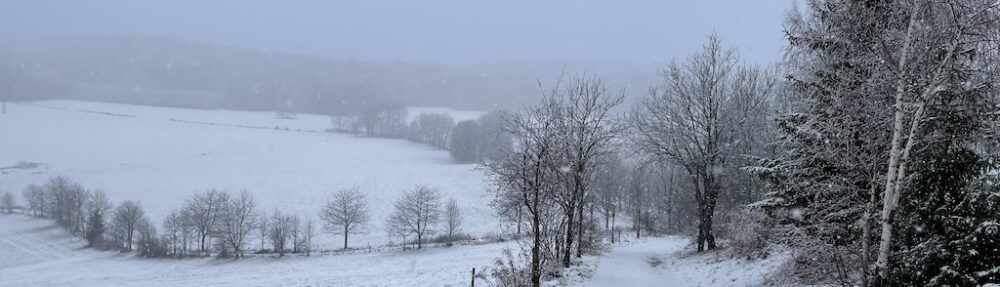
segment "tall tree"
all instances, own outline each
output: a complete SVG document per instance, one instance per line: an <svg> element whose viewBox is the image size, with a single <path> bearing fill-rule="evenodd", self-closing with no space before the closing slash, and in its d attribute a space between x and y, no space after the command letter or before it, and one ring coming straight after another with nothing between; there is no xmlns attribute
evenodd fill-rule
<svg viewBox="0 0 1000 287"><path fill-rule="evenodd" d="M424 186L419 186L407 193L396 203L394 212L391 216L405 228L417 237L417 249L422 248L422 239L427 235L434 232L433 227L440 220L441 212L440 194L437 190Z"/></svg>
<svg viewBox="0 0 1000 287"><path fill-rule="evenodd" d="M635 132L633 139L641 151L656 160L685 168L694 188L693 192L699 208L699 218L697 242L698 251L716 249L716 242L713 230L713 218L720 191L720 180L733 167L730 163L738 154L740 143L737 139L739 131L760 113L765 112L764 106L774 85L774 79L765 71L760 68L740 65L735 50L724 48L720 38L713 34L701 51L689 57L686 62L673 62L663 70L663 85L653 89L633 114L632 122Z"/></svg>
<svg viewBox="0 0 1000 287"><path fill-rule="evenodd" d="M14 195L10 192L9 191L3 193L2 197L0 197L0 209L7 213L12 213L14 208L16 205L15 199Z"/></svg>
<svg viewBox="0 0 1000 287"><path fill-rule="evenodd" d="M203 193L196 194L186 202L185 209L190 218L191 222L194 227L198 237L199 247L200 252L207 252L208 240L217 224L221 208L226 200L226 196L222 192L214 190L209 190Z"/></svg>
<svg viewBox="0 0 1000 287"><path fill-rule="evenodd" d="M218 221L219 225L218 229L223 240L234 252L237 257L243 256L245 243L249 234L253 231L257 224L258 213L256 209L257 205L255 200L246 190L235 196L225 196L221 207Z"/></svg>
<svg viewBox="0 0 1000 287"><path fill-rule="evenodd" d="M457 201L453 197L447 201L444 213L445 221L445 229L447 233L448 245L452 244L454 240L454 236L461 231L461 226L463 222L463 217L461 209Z"/></svg>
<svg viewBox="0 0 1000 287"><path fill-rule="evenodd" d="M326 202L321 211L320 216L329 232L334 233L340 233L343 237L343 248L348 249L348 238L350 233L356 231L367 222L369 217L368 204L364 194L357 188L339 190L334 196L332 200Z"/></svg>
<svg viewBox="0 0 1000 287"><path fill-rule="evenodd" d="M759 205L775 211L778 219L818 240L836 251L809 252L810 256L849 252L859 244L862 285L975 285L978 279L970 269L978 268L989 253L958 251L972 249L963 238L979 238L978 242L989 242L991 237L976 230L993 219L965 209L989 187L983 175L983 154L971 148L978 141L996 141L982 136L982 120L997 107L983 98L992 92L995 58L997 5L992 1L962 0L930 1L878 1L810 0L804 14L793 14L789 23L791 96L802 103L777 119L783 153L750 170L766 175L772 191ZM871 271L870 242L878 241L876 268ZM875 233L871 224L880 220L881 232ZM809 259L822 263L834 257ZM983 205L974 210L992 210Z"/></svg>
<svg viewBox="0 0 1000 287"><path fill-rule="evenodd" d="M964 0L942 1L919 0L907 4L899 4L897 17L908 20L900 43L882 55L882 60L891 63L896 72L893 124L885 189L883 196L881 237L876 265L876 285L888 277L894 222L900 196L904 187L913 147L919 145L927 135L922 133L930 106L941 102L941 97L978 97L985 84L977 74L976 57L997 47L989 47L996 41L997 3L990 1ZM886 35L885 40L892 40L892 36ZM957 99L960 104L967 102Z"/></svg>
<svg viewBox="0 0 1000 287"><path fill-rule="evenodd" d="M523 207L527 211L531 229L529 280L532 286L540 286L544 261L548 256L545 252L545 232L547 221L547 212L553 208L552 189L555 185L552 164L555 160L556 148L555 134L557 102L546 98L538 105L527 107L522 113L510 114L505 117L504 130L517 138L517 148L501 160L487 161L487 168L491 175L492 180L496 183L494 208L501 210L509 210Z"/></svg>
<svg viewBox="0 0 1000 287"><path fill-rule="evenodd" d="M124 201L114 210L112 222L113 227L116 231L116 235L119 242L119 247L127 251L132 251L135 240L135 233L145 214L140 204L133 201Z"/></svg>
<svg viewBox="0 0 1000 287"><path fill-rule="evenodd" d="M622 102L625 94L612 92L599 77L573 77L563 90L557 89L552 98L558 102L559 111L557 120L556 131L559 156L565 164L557 175L562 176L565 184L564 191L556 193L556 198L563 210L567 223L562 263L565 268L569 266L575 238L577 258L582 256L582 247L579 243L583 236L583 219L584 211L589 203L585 200L590 197L592 176L601 162L611 151L614 141L624 127L612 113L613 109Z"/></svg>

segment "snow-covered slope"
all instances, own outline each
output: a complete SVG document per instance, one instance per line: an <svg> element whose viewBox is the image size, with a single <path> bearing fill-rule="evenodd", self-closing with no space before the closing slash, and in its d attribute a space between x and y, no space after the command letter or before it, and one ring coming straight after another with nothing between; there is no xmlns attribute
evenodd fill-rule
<svg viewBox="0 0 1000 287"><path fill-rule="evenodd" d="M511 247L511 243L498 243L481 245L432 248L408 251L395 249L339 255L243 258L239 260L223 259L140 259L111 252L99 252L82 248L82 242L64 233L50 221L18 215L0 214L0 286L466 286L471 278L471 268L481 269L491 264L503 248Z"/></svg>
<svg viewBox="0 0 1000 287"><path fill-rule="evenodd" d="M38 220L18 214L0 214L0 270L15 267L42 263L63 262L72 262L80 259L92 257L100 253L81 249L86 245L81 239L74 237L53 222L44 220Z"/></svg>
<svg viewBox="0 0 1000 287"><path fill-rule="evenodd" d="M384 245L389 239L382 225L394 202L402 193L420 184L437 188L447 197L455 197L465 210L466 221L465 230L476 235L496 230L493 213L487 204L490 199L483 173L473 166L453 163L447 152L400 140L366 138L319 132L329 127L329 117L303 114L292 120L276 119L273 112L256 112L193 110L73 101L46 101L23 104L8 104L8 113L0 116L0 168L16 165L20 162L39 163L36 167L0 169L0 190L20 192L27 184L41 184L55 175L65 175L91 188L103 190L115 201L139 200L156 223L172 209L179 208L193 193L213 188L234 191L247 190L257 197L260 210L269 211L277 208L315 220L323 201L340 188L357 187L366 192L373 212L366 233L351 237L352 246ZM323 235L317 243L321 248L332 247L335 238Z"/></svg>

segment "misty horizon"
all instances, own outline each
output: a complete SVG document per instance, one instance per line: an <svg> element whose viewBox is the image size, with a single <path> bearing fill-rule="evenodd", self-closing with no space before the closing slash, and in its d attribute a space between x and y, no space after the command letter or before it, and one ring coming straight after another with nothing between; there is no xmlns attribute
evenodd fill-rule
<svg viewBox="0 0 1000 287"><path fill-rule="evenodd" d="M782 56L783 20L791 1L735 2L717 5L709 1L634 1L607 3L595 1L516 2L412 1L304 1L289 5L274 6L265 1L102 1L6 1L0 4L0 34L11 38L43 36L53 37L142 35L161 36L266 51L323 56L331 59L382 62L400 61L422 64L490 64L509 62L604 62L631 64L663 64L699 49L708 34L717 33L747 61L762 64L775 62Z"/></svg>

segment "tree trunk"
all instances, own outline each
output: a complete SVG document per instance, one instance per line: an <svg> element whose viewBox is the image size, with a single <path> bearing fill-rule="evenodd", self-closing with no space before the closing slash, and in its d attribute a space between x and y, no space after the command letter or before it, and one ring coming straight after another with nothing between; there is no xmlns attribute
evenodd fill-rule
<svg viewBox="0 0 1000 287"><path fill-rule="evenodd" d="M614 243L615 243L615 224L616 210L614 209L612 209L611 214L611 225L610 229L611 233L611 242Z"/></svg>
<svg viewBox="0 0 1000 287"><path fill-rule="evenodd" d="M584 224L585 223L584 218L584 204L581 197L580 205L577 209L578 220L577 235L576 241L577 243L577 249L576 258L582 258L583 248L582 240L583 236Z"/></svg>
<svg viewBox="0 0 1000 287"><path fill-rule="evenodd" d="M567 217L567 221L565 237L565 245L562 247L564 248L562 256L562 265L566 268L570 267L571 259L572 248L575 235L574 230L575 221L576 213L575 199L571 199L567 212L565 214Z"/></svg>
<svg viewBox="0 0 1000 287"><path fill-rule="evenodd" d="M524 207L518 206L518 208L516 212L517 222L516 231L516 235L520 236L521 235L522 215L522 208Z"/></svg>
<svg viewBox="0 0 1000 287"><path fill-rule="evenodd" d="M348 249L348 232L347 228L345 228L344 235L344 242L343 247L344 249Z"/></svg>
<svg viewBox="0 0 1000 287"><path fill-rule="evenodd" d="M875 268L876 274L876 285L881 285L886 276L886 272L889 267L888 257L891 238L893 215L898 197L896 192L898 162L901 155L900 146L902 139L903 119L904 115L903 106L903 97L905 93L906 79L905 69L908 59L910 47L917 22L917 14L921 2L918 1L913 7L898 64L900 75L896 85L895 98L893 131L888 169L886 175L886 184L883 196L882 225L882 230L877 263Z"/></svg>
<svg viewBox="0 0 1000 287"><path fill-rule="evenodd" d="M876 193L877 189L877 184L873 178L869 192L870 196L868 204L866 206L862 219L862 231L863 233L861 242L862 248L862 254L861 271L863 286L869 286L869 275L868 271L870 262L870 244L869 240L871 233L871 213L876 207L876 203L877 197Z"/></svg>
<svg viewBox="0 0 1000 287"><path fill-rule="evenodd" d="M704 201L705 207L705 211L703 217L705 221L704 226L704 231L707 250L712 250L716 249L716 244L713 229L714 212L718 196L718 192L715 185L715 177L711 174L711 170L706 172L704 187L704 196L706 197Z"/></svg>
<svg viewBox="0 0 1000 287"><path fill-rule="evenodd" d="M539 199L538 191L536 190L533 195L535 204L536 204L534 209L529 210L532 214L532 223L533 239L531 265L531 285L534 287L540 287L541 267L541 233L540 222L541 220L537 204Z"/></svg>

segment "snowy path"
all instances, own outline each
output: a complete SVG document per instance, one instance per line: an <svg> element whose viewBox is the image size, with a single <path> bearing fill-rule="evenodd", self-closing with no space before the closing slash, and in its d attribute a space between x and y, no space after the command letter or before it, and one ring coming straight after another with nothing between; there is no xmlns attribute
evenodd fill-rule
<svg viewBox="0 0 1000 287"><path fill-rule="evenodd" d="M687 243L687 239L677 238L660 238L618 248L601 258L594 276L587 286L593 287L614 286L680 286L681 282L677 282L673 276L661 272L656 268L662 264L661 257L680 251Z"/></svg>
<svg viewBox="0 0 1000 287"><path fill-rule="evenodd" d="M600 258L593 278L585 286L593 287L616 286L752 286L762 284L765 278L788 259L786 255L774 255L766 259L751 261L725 258L718 253L698 254L687 254L685 247L688 247L689 239L678 237L644 239L640 242L618 247Z"/></svg>

